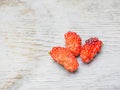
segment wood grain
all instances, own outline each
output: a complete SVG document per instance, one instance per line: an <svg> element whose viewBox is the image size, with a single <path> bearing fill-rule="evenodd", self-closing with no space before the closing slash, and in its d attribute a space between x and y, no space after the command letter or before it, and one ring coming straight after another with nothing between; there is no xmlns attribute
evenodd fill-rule
<svg viewBox="0 0 120 90"><path fill-rule="evenodd" d="M119 69L120 63L119 57L120 51L120 1L118 0L62 0L64 1L58 0L15 0L3 0L5 1L0 0L0 60L0 90L48 90L46 89L53 90L74 90L72 89L79 90L120 90L120 67ZM104 45L100 54L96 57L92 63L86 65L82 63L80 57L77 58L79 62L80 66L76 73L71 73L67 72L64 68L56 64L51 58L48 53L53 46L64 46L64 33L68 31L74 31L78 33L82 38L82 44L87 39L91 37L99 37L103 41Z"/></svg>

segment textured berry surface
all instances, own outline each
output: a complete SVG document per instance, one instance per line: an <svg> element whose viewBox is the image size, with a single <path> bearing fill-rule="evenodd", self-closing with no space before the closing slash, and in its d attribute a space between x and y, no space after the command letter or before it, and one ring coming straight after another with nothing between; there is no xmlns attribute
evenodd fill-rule
<svg viewBox="0 0 120 90"><path fill-rule="evenodd" d="M83 62L86 63L90 63L97 54L98 53L100 52L102 45L102 41L100 41L96 36L95 38L91 38L85 41L85 44L84 44L80 53L80 56Z"/></svg>
<svg viewBox="0 0 120 90"><path fill-rule="evenodd" d="M75 57L72 52L68 49L63 47L53 47L51 51L50 50L50 54L54 61L55 61L59 64L63 66L64 66L64 68L71 72L73 72L77 70L79 65Z"/></svg>
<svg viewBox="0 0 120 90"><path fill-rule="evenodd" d="M66 33L65 33L64 37L65 37L66 48L68 48L71 52L72 50L72 52L75 56L79 56L81 49L81 39L79 35L78 36L76 32L72 32L70 31Z"/></svg>

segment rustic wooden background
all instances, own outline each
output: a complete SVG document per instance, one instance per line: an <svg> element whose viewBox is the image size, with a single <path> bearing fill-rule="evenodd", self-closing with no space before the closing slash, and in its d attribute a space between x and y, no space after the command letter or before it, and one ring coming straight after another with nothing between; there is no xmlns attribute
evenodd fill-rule
<svg viewBox="0 0 120 90"><path fill-rule="evenodd" d="M120 90L120 0L0 0L0 90L74 90ZM68 31L74 31L78 33L82 38L82 44L88 38L96 36L103 41L104 45L100 54L95 58L93 62L87 65L81 62L80 56L77 58L80 64L79 70L75 73L71 73L67 72L64 68L55 63L51 58L48 53L53 46L64 46L64 33Z"/></svg>

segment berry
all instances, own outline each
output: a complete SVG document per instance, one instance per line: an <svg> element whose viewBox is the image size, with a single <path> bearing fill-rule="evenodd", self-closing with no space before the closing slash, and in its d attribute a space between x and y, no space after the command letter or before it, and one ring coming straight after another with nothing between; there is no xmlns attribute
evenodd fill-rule
<svg viewBox="0 0 120 90"><path fill-rule="evenodd" d="M65 36L65 41L66 45L65 43L66 47L67 48L76 56L79 56L80 55L81 47L81 39L79 35L78 36L76 32L72 32L70 31L66 33L65 32L64 38Z"/></svg>
<svg viewBox="0 0 120 90"><path fill-rule="evenodd" d="M102 41L101 41L96 37L92 38L91 38L85 41L85 44L84 44L80 53L80 56L83 62L86 63L90 63L97 54L98 53L100 52L102 45Z"/></svg>
<svg viewBox="0 0 120 90"><path fill-rule="evenodd" d="M64 66L65 69L71 72L73 72L77 70L79 65L75 57L72 52L68 49L63 47L58 47L60 46L56 47L53 47L51 51L50 50L50 54L54 61L55 61L59 64L63 66Z"/></svg>

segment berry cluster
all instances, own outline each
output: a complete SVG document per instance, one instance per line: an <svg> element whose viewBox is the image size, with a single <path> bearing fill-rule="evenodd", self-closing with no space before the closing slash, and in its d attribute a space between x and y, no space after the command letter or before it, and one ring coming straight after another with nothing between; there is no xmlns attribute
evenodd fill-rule
<svg viewBox="0 0 120 90"><path fill-rule="evenodd" d="M50 54L54 61L55 61L59 64L63 66L64 66L65 69L71 72L73 72L77 70L79 65L77 60L76 57L76 56L80 56L83 62L86 63L90 63L96 55L100 52L102 45L102 41L97 38L98 37L90 38L87 40L86 40L84 45L82 47L82 41L80 36L75 32L72 32L70 31L64 34L65 42L65 46L67 47L61 47L59 46L53 47L51 51L50 50Z"/></svg>

